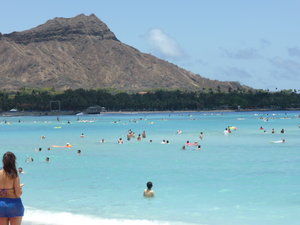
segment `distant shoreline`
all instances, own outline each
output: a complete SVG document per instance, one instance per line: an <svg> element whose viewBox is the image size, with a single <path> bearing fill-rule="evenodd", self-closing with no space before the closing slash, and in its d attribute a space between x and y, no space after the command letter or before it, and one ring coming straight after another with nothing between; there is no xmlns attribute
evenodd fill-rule
<svg viewBox="0 0 300 225"><path fill-rule="evenodd" d="M220 112L218 113L231 112L252 112L259 111L257 112L278 111L300 111L300 108L290 108L286 109L280 109L282 110L276 109L248 109L234 110L226 109L204 110L177 110L155 111L106 111L95 114L92 114L84 113L81 115L76 115L81 112L75 111L43 111L27 111L5 112L1 112L0 115L2 117L8 117L29 116L60 116L69 115L78 116L89 115L110 114L137 114L158 113L193 113L197 112L208 113L215 113Z"/></svg>
<svg viewBox="0 0 300 225"><path fill-rule="evenodd" d="M238 110L228 109L224 109L206 110L174 110L156 111L111 111L101 112L101 114L120 114L125 113L123 114L136 113L177 113L187 113L192 112L190 113L197 112L208 113L221 112L219 113L226 112L253 112L257 111L261 112L268 111L300 111L300 108L289 108L287 109L280 109L282 110L276 109L244 109Z"/></svg>

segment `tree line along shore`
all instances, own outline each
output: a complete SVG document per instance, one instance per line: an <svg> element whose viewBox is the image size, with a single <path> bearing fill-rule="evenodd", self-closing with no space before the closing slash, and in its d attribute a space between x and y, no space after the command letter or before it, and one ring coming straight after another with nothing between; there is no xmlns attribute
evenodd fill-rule
<svg viewBox="0 0 300 225"><path fill-rule="evenodd" d="M56 91L52 89L34 89L24 88L15 92L10 92L0 91L0 112L8 111L15 109L20 112L28 112L32 111L43 112L53 112L57 111L64 112L81 112L91 106L100 106L107 111L184 111L229 110L259 110L264 109L273 110L300 109L300 94L295 90L284 90L273 92L262 90L237 90L225 92L217 91L211 89L191 92L179 90L155 90L132 93L107 89L89 90L81 89L60 91Z"/></svg>

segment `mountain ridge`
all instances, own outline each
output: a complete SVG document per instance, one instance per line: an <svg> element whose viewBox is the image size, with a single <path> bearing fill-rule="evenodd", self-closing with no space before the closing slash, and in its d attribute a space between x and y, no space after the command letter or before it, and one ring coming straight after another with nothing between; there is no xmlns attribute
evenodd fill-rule
<svg viewBox="0 0 300 225"><path fill-rule="evenodd" d="M0 89L11 90L16 90L23 87L38 88L49 87L60 90L84 88L84 89L111 88L127 91L140 91L148 89L163 88L180 89L184 90L217 89L225 91L229 89L251 89L236 82L227 82L215 81L202 77L168 62L151 55L143 53L136 49L119 41L113 32L94 14L87 16L81 14L71 18L57 17L29 30L0 35L0 56L5 56L0 58Z"/></svg>

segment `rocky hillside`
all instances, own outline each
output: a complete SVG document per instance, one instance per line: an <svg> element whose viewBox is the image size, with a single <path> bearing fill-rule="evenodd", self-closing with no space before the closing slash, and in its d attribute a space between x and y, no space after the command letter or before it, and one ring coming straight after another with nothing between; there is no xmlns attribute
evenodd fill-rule
<svg viewBox="0 0 300 225"><path fill-rule="evenodd" d="M35 88L52 87L58 90L73 89L82 88L86 89L97 88L112 88L131 91L138 91L156 88L175 88L189 90L197 90L205 88L209 88L226 90L230 89L249 89L236 82L223 82L210 80L194 74L175 65L148 54L145 54L132 47L120 42L114 34L107 26L94 15L86 16L82 14L72 18L57 18L48 21L44 24L32 29L21 32L16 32L2 35L0 32L0 90L17 90L23 87L31 87Z"/></svg>

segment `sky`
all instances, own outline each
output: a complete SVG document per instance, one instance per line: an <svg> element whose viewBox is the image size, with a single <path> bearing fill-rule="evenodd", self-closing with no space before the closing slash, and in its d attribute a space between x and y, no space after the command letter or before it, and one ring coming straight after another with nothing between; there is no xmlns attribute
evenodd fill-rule
<svg viewBox="0 0 300 225"><path fill-rule="evenodd" d="M120 41L133 47L145 53L149 53L155 56L177 65L200 76L214 80L229 81L237 81L244 85L265 90L300 89L300 0L178 0L81 0L44 0L8 1L2 0L0 10L0 32L3 34L30 29L44 23L48 20L58 17L70 18L82 13L86 15L94 14L107 25Z"/></svg>

